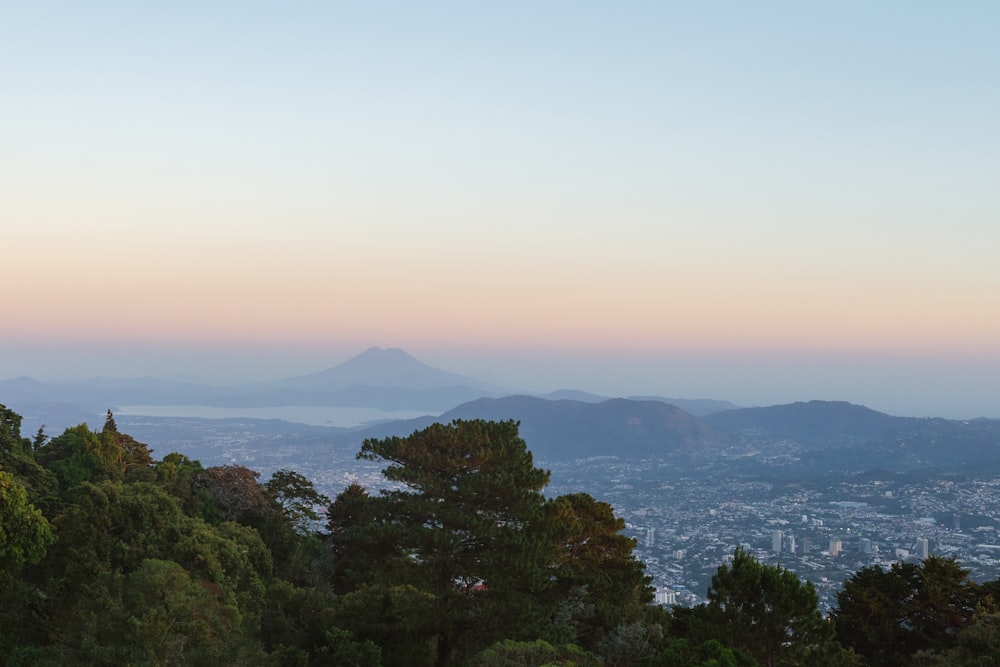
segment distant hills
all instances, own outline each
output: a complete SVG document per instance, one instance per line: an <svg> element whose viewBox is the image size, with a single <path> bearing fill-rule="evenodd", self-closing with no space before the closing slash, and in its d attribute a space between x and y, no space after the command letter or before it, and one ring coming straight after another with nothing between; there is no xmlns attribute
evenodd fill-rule
<svg viewBox="0 0 1000 667"><path fill-rule="evenodd" d="M432 417L380 424L360 432L342 436L341 441L359 441L365 438L381 438L393 435L406 435L435 421L448 422L457 419L515 420L521 423L520 432L537 458L548 460L565 460L603 456L626 456L642 457L669 456L692 460L706 458L726 440L726 435L679 408L661 402L612 399L597 403L569 400L551 400L530 396L518 395L494 399L484 398L460 405L436 418Z"/></svg>
<svg viewBox="0 0 1000 667"><path fill-rule="evenodd" d="M225 408L302 407L347 407L391 411L425 411L431 414L440 414L462 404L482 398L497 398L523 392L435 368L418 360L401 349L373 347L339 364L319 372L275 381L226 386L145 377L128 379L93 378L66 382L40 382L28 377L0 380L0 402L5 400L28 416L58 408L57 424L74 415L65 425L78 423L110 408L126 405L172 406L183 405ZM734 407L731 403L704 399L696 400L649 397L641 399L673 404L696 416ZM542 397L600 403L610 398L568 388Z"/></svg>
<svg viewBox="0 0 1000 667"><path fill-rule="evenodd" d="M1000 468L1000 420L962 421L897 417L843 401L810 401L765 407L739 408L726 401L653 397L612 398L569 389L534 397L428 366L401 350L373 348L321 372L264 383L224 386L146 378L121 380L97 378L73 382L47 383L24 377L0 381L0 401L25 416L26 429L46 422L50 434L121 405L180 405L243 408L292 406L347 407L428 412L426 417L400 421L386 421L361 429L297 429L301 436L343 447L357 447L364 438L408 434L435 421L459 419L513 419L521 422L521 433L538 459L555 461L607 456L634 458L666 457L681 466L729 466L741 473L781 469L820 472L882 468L895 471L940 467L974 469ZM273 433L282 422L268 422L261 432Z"/></svg>
<svg viewBox="0 0 1000 667"><path fill-rule="evenodd" d="M794 439L805 442L828 443L832 441L847 444L866 440L913 425L918 419L892 416L865 407L841 401L813 401L758 408L733 409L704 416L705 421L717 428L729 431L757 430L776 438Z"/></svg>
<svg viewBox="0 0 1000 667"><path fill-rule="evenodd" d="M358 444L365 438L406 435L435 421L479 418L520 420L522 435L538 459L558 461L604 456L639 459L661 457L683 466L753 475L855 473L876 468L896 472L929 469L971 472L1000 471L1000 420L958 420L895 417L861 406L839 401L811 401L761 408L729 410L699 418L665 402L612 399L601 402L553 400L527 396L511 396L498 399L482 399L463 404L435 418L383 423L363 431L343 433L338 442Z"/></svg>
<svg viewBox="0 0 1000 667"><path fill-rule="evenodd" d="M739 407L730 402L710 399L684 399L655 396L632 395L625 398L636 401L656 401L673 405L692 415L703 416L727 410L737 409ZM573 400L592 403L598 403L606 401L614 397L598 395L582 391L565 389L539 395L539 397L551 400Z"/></svg>
<svg viewBox="0 0 1000 667"><path fill-rule="evenodd" d="M440 370L423 363L399 349L372 348L348 360L318 373L269 382L224 386L146 378L124 379L93 378L69 382L44 383L28 378L0 380L0 397L23 406L57 403L78 406L84 414L121 405L192 405L239 408L295 406L363 407L384 410L423 410L440 413L461 403L483 397L515 393L510 390L464 376Z"/></svg>

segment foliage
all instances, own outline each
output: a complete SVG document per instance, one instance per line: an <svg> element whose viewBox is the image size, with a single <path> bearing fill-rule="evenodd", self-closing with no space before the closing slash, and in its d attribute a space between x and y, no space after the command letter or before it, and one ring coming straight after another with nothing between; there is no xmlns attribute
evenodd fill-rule
<svg viewBox="0 0 1000 667"><path fill-rule="evenodd" d="M731 565L720 566L708 591L709 606L714 612L728 638L727 644L746 652L765 665L780 664L790 658L790 654L797 653L829 643L832 638L832 628L818 611L818 599L810 582L803 582L793 573L780 567L761 564L741 549L736 549Z"/></svg>
<svg viewBox="0 0 1000 667"><path fill-rule="evenodd" d="M982 616L973 624L965 627L957 633L955 646L946 650L918 652L914 657L912 663L916 667L985 667L1000 664L1000 614L991 613Z"/></svg>
<svg viewBox="0 0 1000 667"><path fill-rule="evenodd" d="M74 598L69 606L71 612L61 624L63 630L51 654L64 664L212 664L233 660L234 655L253 649L244 645L245 639L239 628L240 616L235 606L228 602L222 589L195 580L177 563L160 560L144 560L130 574L104 573L88 586L86 595Z"/></svg>
<svg viewBox="0 0 1000 667"><path fill-rule="evenodd" d="M29 503L26 489L11 475L0 469L0 585L4 585L6 577L17 573L25 563L36 563L44 557L47 547L53 543L55 538L48 522L39 510Z"/></svg>
<svg viewBox="0 0 1000 667"><path fill-rule="evenodd" d="M359 639L371 641L381 647L381 657L384 667L407 667L411 665L428 664L435 658L437 627L435 620L437 601L433 595L410 585L391 586L367 585L337 599L335 623Z"/></svg>
<svg viewBox="0 0 1000 667"><path fill-rule="evenodd" d="M363 487L356 483L352 483L336 497L328 510L329 551L332 558L332 570L330 574L335 592L348 593L367 583L378 582L382 573L394 573L390 580L399 581L398 577L409 571L414 564L402 551L399 536L403 529L393 525L387 512L381 510L386 500L371 497Z"/></svg>
<svg viewBox="0 0 1000 667"><path fill-rule="evenodd" d="M469 662L470 667L598 667L602 664L597 657L572 644L554 645L540 639L529 642L512 640L508 639L497 643L477 653Z"/></svg>
<svg viewBox="0 0 1000 667"><path fill-rule="evenodd" d="M108 410L105 424L100 434L101 448L102 452L106 452L105 457L114 467L114 478L124 480L127 476L130 481L153 481L155 477L153 466L152 450L145 444L137 441L132 436L118 432L112 412Z"/></svg>
<svg viewBox="0 0 1000 667"><path fill-rule="evenodd" d="M909 661L920 650L938 651L953 647L960 630L975 622L977 607L982 600L977 586L968 579L968 571L960 567L954 559L933 556L919 563L895 563L888 571L877 567L863 568L850 577L837 595L838 606L834 611L838 639L844 645L852 648L874 667L902 664Z"/></svg>
<svg viewBox="0 0 1000 667"><path fill-rule="evenodd" d="M187 515L204 518L219 517L211 496L205 489L196 487L196 482L204 470L199 461L194 461L178 453L170 453L154 465L155 483L180 502L182 507Z"/></svg>
<svg viewBox="0 0 1000 667"><path fill-rule="evenodd" d="M643 563L634 557L635 540L622 535L624 520L615 516L612 507L583 492L558 497L548 505L547 523L554 530L557 547L552 565L556 582L555 593L563 604L560 609L564 614L574 605L578 611L564 616L564 622L573 628L571 640L591 649L595 649L605 630L626 623L635 623L654 596Z"/></svg>
<svg viewBox="0 0 1000 667"><path fill-rule="evenodd" d="M604 664L610 667L627 667L633 664L638 660L653 655L656 651L658 645L663 638L663 629L659 626L641 622L618 625L598 643L597 650Z"/></svg>
<svg viewBox="0 0 1000 667"><path fill-rule="evenodd" d="M319 521L320 517L315 508L319 506L324 507L330 505L330 499L316 490L312 482L302 475L294 471L282 469L275 472L265 485L265 488L280 508L284 519L299 532L304 534L309 532L309 528L312 523Z"/></svg>
<svg viewBox="0 0 1000 667"><path fill-rule="evenodd" d="M196 489L204 489L212 499L218 511L218 519L243 523L249 525L260 525L273 509L271 498L264 486L258 482L260 473L239 465L213 466L203 470L194 483Z"/></svg>
<svg viewBox="0 0 1000 667"><path fill-rule="evenodd" d="M28 443L21 435L21 426L23 418L19 414L0 403L0 454L8 453L22 448Z"/></svg>
<svg viewBox="0 0 1000 667"><path fill-rule="evenodd" d="M97 435L90 431L85 423L75 427L67 429L60 435L52 439L37 451L36 458L41 465L54 474L57 481L60 496L64 498L74 488L84 482L94 482L110 478L98 455L102 445Z"/></svg>
<svg viewBox="0 0 1000 667"><path fill-rule="evenodd" d="M736 549L731 563L720 565L708 591L708 603L689 609L675 609L671 633L696 645L712 640L720 642L724 647L744 653L763 665L811 665L815 664L848 665L857 663L854 656L834 642L832 625L818 611L818 598L810 582L803 582L793 573L780 567L763 564L741 549Z"/></svg>
<svg viewBox="0 0 1000 667"><path fill-rule="evenodd" d="M434 615L438 665L449 664L454 654L469 655L500 639L513 638L541 621L545 613L539 603L550 579L546 570L552 545L543 529L544 499L540 492L549 480L549 473L535 467L515 422L456 421L449 425L435 424L406 438L395 437L364 441L358 458L390 463L383 473L389 480L403 484L407 489L388 492L364 509L371 512L378 532L358 546L384 545L394 549L391 554L370 552L369 557L388 564L408 558L411 567L379 572L378 579L386 583L409 583L435 597ZM406 580L393 582L393 574L405 574ZM350 536L334 532L334 542Z"/></svg>
<svg viewBox="0 0 1000 667"><path fill-rule="evenodd" d="M760 664L751 657L740 651L726 647L716 640L709 640L693 646L685 639L670 639L664 649L658 654L640 659L635 664L639 667L756 667Z"/></svg>
<svg viewBox="0 0 1000 667"><path fill-rule="evenodd" d="M407 437L365 441L358 457L386 463L384 475L396 487L375 497L351 484L328 506L326 536L319 532L317 507L328 502L302 474L281 469L262 485L257 472L241 466L209 467L175 453L154 461L151 448L120 432L111 412L99 434L80 424L49 440L41 431L33 442L19 436L20 416L0 407L0 664L221 664L381 666L460 663L482 667L508 665L702 665L750 667L754 665L854 665L857 657L831 640L832 624L819 618L813 588L785 570L759 564L741 550L715 576L706 606L669 612L652 606L649 580L611 506L582 493L547 499L541 493L550 475L535 466L515 422L460 421L434 425ZM883 582L879 573L863 574L894 594L911 596L884 635L892 642L919 628L926 652L900 654L927 664L976 664L971 656L996 647L996 623L987 616L971 627L973 617L992 608L954 563L927 561L917 573L901 570ZM841 601L845 623L861 617L846 603L869 598L860 582Z"/></svg>

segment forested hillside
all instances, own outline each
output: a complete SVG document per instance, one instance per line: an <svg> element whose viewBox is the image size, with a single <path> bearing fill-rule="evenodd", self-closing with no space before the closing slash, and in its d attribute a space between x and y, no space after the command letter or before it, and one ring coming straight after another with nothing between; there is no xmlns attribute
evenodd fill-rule
<svg viewBox="0 0 1000 667"><path fill-rule="evenodd" d="M739 548L719 568L704 606L668 609L655 606L648 578L610 505L581 492L547 499L548 472L537 467L514 421L461 420L429 426L408 436L365 440L357 457L381 463L393 490L377 495L351 484L332 500L317 492L308 478L282 469L263 482L257 472L241 466L206 467L175 452L157 459L150 446L120 432L110 411L100 432L81 424L50 439L40 430L32 439L21 435L21 416L0 405L0 662L9 665L512 665L964 665L1000 651L996 582L976 586L953 560L938 558L857 572L844 588L832 620L821 617L813 587L783 568L761 564Z"/></svg>

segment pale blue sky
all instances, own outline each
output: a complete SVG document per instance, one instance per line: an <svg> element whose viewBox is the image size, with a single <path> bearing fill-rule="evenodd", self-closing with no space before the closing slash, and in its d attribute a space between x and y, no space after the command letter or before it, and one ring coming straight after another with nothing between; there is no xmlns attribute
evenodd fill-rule
<svg viewBox="0 0 1000 667"><path fill-rule="evenodd" d="M0 294L13 316L0 335L0 377L59 372L141 375L209 370L222 378L269 376L335 363L371 345L398 346L451 370L488 372L511 384L549 389L573 384L598 392L706 395L747 403L839 397L902 412L933 414L937 405L1000 415L1000 265L995 258L1000 242L1000 131L1000 4L916 2L154 3L9 2L0 21L0 218L5 238ZM659 362L631 363L641 352Z"/></svg>

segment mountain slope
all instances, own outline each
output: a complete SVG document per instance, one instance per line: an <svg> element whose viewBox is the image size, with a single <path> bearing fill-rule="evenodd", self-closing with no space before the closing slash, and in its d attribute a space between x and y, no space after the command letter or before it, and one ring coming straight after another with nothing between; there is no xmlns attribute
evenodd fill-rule
<svg viewBox="0 0 1000 667"><path fill-rule="evenodd" d="M284 388L291 388L308 391L331 391L361 386L368 387L422 389L439 389L449 387L463 387L493 389L472 378L440 370L424 363L398 348L384 349L373 347L342 363L317 373L284 379L274 384Z"/></svg>
<svg viewBox="0 0 1000 667"><path fill-rule="evenodd" d="M520 433L535 456L542 460L568 460L601 456L618 456L632 458L663 456L687 460L703 458L712 454L727 439L725 435L678 408L658 401L633 401L626 399L612 399L600 403L566 400L552 401L530 396L519 395L500 398L483 398L463 404L435 418L427 418L382 424L362 432L355 437L386 437L390 435L406 435L435 421L446 423L456 419L516 420L521 422Z"/></svg>
<svg viewBox="0 0 1000 667"><path fill-rule="evenodd" d="M705 416L703 420L714 427L731 431L739 431L751 429L762 431L773 437L794 439L802 441L833 441L854 442L877 437L886 433L904 428L916 421L911 418L895 417L861 406L841 401L824 401L814 400L760 408L746 408L721 412Z"/></svg>

